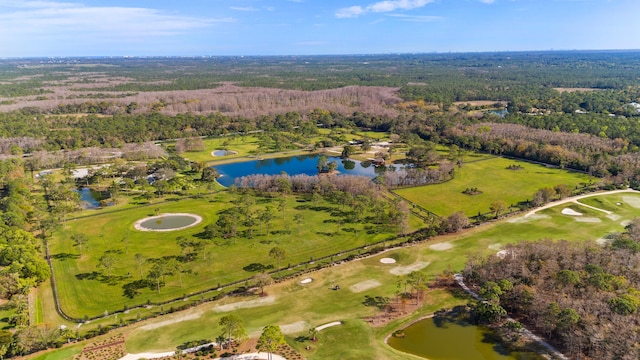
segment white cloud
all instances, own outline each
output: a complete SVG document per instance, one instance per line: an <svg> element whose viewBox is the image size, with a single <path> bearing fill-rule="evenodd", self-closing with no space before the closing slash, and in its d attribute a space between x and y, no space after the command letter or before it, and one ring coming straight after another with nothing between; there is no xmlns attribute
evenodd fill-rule
<svg viewBox="0 0 640 360"><path fill-rule="evenodd" d="M431 22L442 21L446 18L439 16L425 16L417 15L397 14L389 14L386 16L396 17L401 19L405 21L418 22Z"/></svg>
<svg viewBox="0 0 640 360"><path fill-rule="evenodd" d="M494 0L480 0L480 2L487 4L492 4L496 1Z"/></svg>
<svg viewBox="0 0 640 360"><path fill-rule="evenodd" d="M256 8L252 7L235 7L233 6L229 8L236 11L252 12L256 11L260 11Z"/></svg>
<svg viewBox="0 0 640 360"><path fill-rule="evenodd" d="M339 9L336 13L336 17L341 18L351 18L359 16L369 12L377 13L386 12L390 12L398 10L409 10L422 7L436 0L387 0L370 4L365 7L357 6L353 6Z"/></svg>
<svg viewBox="0 0 640 360"><path fill-rule="evenodd" d="M358 6L351 6L351 7L339 9L336 13L336 17L339 18L349 18L356 17L364 13L365 11L362 7Z"/></svg>
<svg viewBox="0 0 640 360"><path fill-rule="evenodd" d="M150 8L109 6L88 6L78 3L47 1L12 1L0 0L0 54L19 54L35 52L46 55L59 49L77 49L80 53L83 48L105 44L122 44L123 47L134 44L161 44L171 42L172 37L213 26L218 23L233 22L233 18L221 18L217 19L178 15Z"/></svg>

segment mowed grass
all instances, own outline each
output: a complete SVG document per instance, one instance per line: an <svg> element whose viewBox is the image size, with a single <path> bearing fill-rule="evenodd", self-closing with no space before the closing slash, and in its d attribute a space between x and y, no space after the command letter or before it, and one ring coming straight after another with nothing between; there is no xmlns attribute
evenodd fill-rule
<svg viewBox="0 0 640 360"><path fill-rule="evenodd" d="M179 154L183 157L196 162L209 162L219 160L225 160L244 157L254 154L258 148L258 139L256 136L249 135L245 136L231 136L203 139L205 150L197 152L186 152ZM234 151L236 154L218 157L212 155L213 151L222 149L225 148L229 151Z"/></svg>
<svg viewBox="0 0 640 360"><path fill-rule="evenodd" d="M456 272L462 270L469 256L479 254L489 256L510 243L546 238L578 241L597 240L609 233L623 231L625 223L640 215L640 193L624 193L612 195L600 195L580 200L580 203L600 203L611 206L613 213L609 214L574 203L563 204L527 217L520 216L470 229L462 233L444 236L412 247L393 250L367 258L322 270L267 287L265 291L274 299L272 303L254 307L220 311L219 305L261 299L257 296L225 298L217 302L204 304L185 311L145 321L119 331L125 332L127 349L130 353L171 351L178 345L190 340L215 339L221 332L218 322L221 317L231 313L241 317L250 336L258 337L263 326L270 324L284 326L302 322L302 329L286 334L287 341L309 360L358 359L381 359L398 360L415 358L392 349L383 342L386 336L414 320L443 308L450 308L467 301L442 290L430 289L426 296L425 306L404 318L395 320L381 328L372 328L361 318L380 312L373 306L368 306L367 297L383 297L393 301L400 277L390 273L393 268L429 264L420 270L433 278L445 270ZM309 328L340 320L344 324L320 331L317 343L295 340L299 336L306 336ZM377 281L380 285L360 292L351 291L352 286L371 280ZM572 208L583 216L570 216L561 213L564 208ZM384 256L396 259L396 264L383 264L379 262ZM37 357L37 359L63 359L54 352L48 357ZM313 278L313 283L303 285L299 282L306 277ZM598 219L598 222L580 222L584 218ZM329 289L336 283L342 288L337 291ZM304 349L308 344L312 350Z"/></svg>
<svg viewBox="0 0 640 360"><path fill-rule="evenodd" d="M468 216L474 216L490 212L491 204L502 199L508 206L515 206L519 203L532 199L537 190L547 187L552 188L557 185L563 184L572 189L583 186L595 179L584 174L559 169L551 168L540 165L497 157L485 160L465 163L461 168L456 168L456 173L454 179L445 183L395 190L394 192L411 202L415 203L431 211L440 216L448 216L458 211L462 211ZM462 192L468 188L477 188L483 194L475 195L467 195ZM519 170L510 170L506 168L511 165L518 165L523 168Z"/></svg>
<svg viewBox="0 0 640 360"><path fill-rule="evenodd" d="M220 211L237 206L233 201L239 196L226 192L203 198L168 202L68 221L66 228L60 231L50 243L51 251L61 306L68 315L78 318L91 317L142 304L180 298L195 292L251 277L256 273L242 269L252 263L275 269L278 263L269 256L270 249L277 246L285 250L286 257L280 264L282 268L386 239L397 233L398 228L373 224L370 213L362 214L358 223L337 222L347 216L342 212L351 210L323 201L313 202L292 196L287 197L285 213L277 211L277 199L257 198L257 203L251 207L252 211L262 211L269 203L275 208L270 225L257 225L253 228L254 238L241 236L248 228L238 225L239 234L238 238L203 240L206 246L193 260L185 263L185 273L166 276L166 285L158 292L151 286L139 290L139 295L131 299L124 296L123 285L141 279L140 270L135 261L135 254L140 254L149 259L157 259L167 256L181 256L181 250L175 239L181 236L188 238L201 236L205 226L216 221ZM168 232L144 232L135 230L133 224L138 220L158 213L194 213L204 218L201 224L183 230ZM107 252L111 252L116 260L109 277L106 269L99 267L100 259ZM80 249L74 243L72 235L83 232L89 239L80 257ZM148 262L143 265L142 277L146 277L152 265ZM293 220L296 214L302 215L303 220L299 227ZM415 217L410 222L415 230L421 224Z"/></svg>

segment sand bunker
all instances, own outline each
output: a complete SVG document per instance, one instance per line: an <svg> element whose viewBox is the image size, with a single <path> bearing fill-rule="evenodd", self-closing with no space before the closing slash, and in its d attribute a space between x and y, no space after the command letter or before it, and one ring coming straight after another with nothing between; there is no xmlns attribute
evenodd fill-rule
<svg viewBox="0 0 640 360"><path fill-rule="evenodd" d="M502 244L496 243L494 244L492 244L488 246L489 249L494 250L500 250L503 246Z"/></svg>
<svg viewBox="0 0 640 360"><path fill-rule="evenodd" d="M396 260L392 258L381 258L380 261L380 263L387 264L392 264L396 263Z"/></svg>
<svg viewBox="0 0 640 360"><path fill-rule="evenodd" d="M564 208L561 212L562 214L572 216L582 216L583 214L574 210L570 208Z"/></svg>
<svg viewBox="0 0 640 360"><path fill-rule="evenodd" d="M623 195L622 200L634 208L640 208L640 197L634 196L624 196Z"/></svg>
<svg viewBox="0 0 640 360"><path fill-rule="evenodd" d="M593 217L585 217L583 218L577 218L574 220L578 222L589 223L598 223L602 221L601 219Z"/></svg>
<svg viewBox="0 0 640 360"><path fill-rule="evenodd" d="M523 223L537 220L546 219L550 218L550 216L545 214L536 214L538 213L524 217L524 216L511 219L507 220L507 222L512 223Z"/></svg>
<svg viewBox="0 0 640 360"><path fill-rule="evenodd" d="M438 251L444 251L453 248L453 244L452 244L449 242L443 242L441 243L434 244L428 247L430 248L430 249Z"/></svg>
<svg viewBox="0 0 640 360"><path fill-rule="evenodd" d="M134 229L141 231L149 231L164 232L180 230L194 226L198 224L203 220L201 216L193 214L187 213L168 213L160 215L154 216L144 218L139 220L134 223ZM185 216L192 217L195 221L185 226L166 229L155 229L144 227L141 224L149 220L160 219L172 216Z"/></svg>
<svg viewBox="0 0 640 360"><path fill-rule="evenodd" d="M501 250L497 252L496 255L498 258L503 259L505 258L507 254L507 250Z"/></svg>
<svg viewBox="0 0 640 360"><path fill-rule="evenodd" d="M203 314L200 312L196 313L180 316L175 317L175 318L163 321L142 326L138 329L148 331L146 330L151 330L181 322L186 321L198 319Z"/></svg>
<svg viewBox="0 0 640 360"><path fill-rule="evenodd" d="M408 266L397 266L390 270L390 273L394 275L400 276L409 274L414 271L418 271L426 267L431 263L429 262L417 262L413 264Z"/></svg>
<svg viewBox="0 0 640 360"><path fill-rule="evenodd" d="M223 305L217 306L212 309L216 312L228 312L243 308L250 308L268 305L275 303L276 298L272 296L267 297L258 299L240 302Z"/></svg>
<svg viewBox="0 0 640 360"><path fill-rule="evenodd" d="M612 214L608 215L607 214L607 218L608 218L613 221L616 221L620 219L621 217L620 215Z"/></svg>
<svg viewBox="0 0 640 360"><path fill-rule="evenodd" d="M624 227L629 226L627 225L631 224L631 220L624 220L620 222L620 225Z"/></svg>
<svg viewBox="0 0 640 360"><path fill-rule="evenodd" d="M329 323L316 327L316 330L319 331L320 331L327 328L343 324L339 321L335 321L337 322L333 322Z"/></svg>
<svg viewBox="0 0 640 360"><path fill-rule="evenodd" d="M373 280L367 280L353 285L348 288L352 291L352 292L357 293L365 291L382 285L382 283L376 280L371 279Z"/></svg>
<svg viewBox="0 0 640 360"><path fill-rule="evenodd" d="M307 279L302 279L304 280L300 281L300 284L308 284L312 282L314 280L310 278L305 278Z"/></svg>
<svg viewBox="0 0 640 360"><path fill-rule="evenodd" d="M281 324L280 328L283 334L291 334L298 333L305 330L308 326L308 323L305 321L299 321L294 323L282 325Z"/></svg>

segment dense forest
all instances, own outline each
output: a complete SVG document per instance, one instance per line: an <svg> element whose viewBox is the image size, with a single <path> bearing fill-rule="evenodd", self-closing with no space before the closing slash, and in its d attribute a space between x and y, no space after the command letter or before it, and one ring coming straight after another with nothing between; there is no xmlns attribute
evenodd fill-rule
<svg viewBox="0 0 640 360"><path fill-rule="evenodd" d="M493 255L485 258L471 257L464 271L465 279L476 287L487 303L478 306L476 315L482 320L491 322L500 321L506 313L505 310L550 340L563 348L564 352L576 358L611 359L637 359L640 355L637 347L638 339L637 328L640 323L638 312L640 305L640 281L638 270L640 263L640 220L636 219L628 227L625 234L612 235L607 246L594 243L543 240L536 242L523 242L506 248L502 257Z"/></svg>

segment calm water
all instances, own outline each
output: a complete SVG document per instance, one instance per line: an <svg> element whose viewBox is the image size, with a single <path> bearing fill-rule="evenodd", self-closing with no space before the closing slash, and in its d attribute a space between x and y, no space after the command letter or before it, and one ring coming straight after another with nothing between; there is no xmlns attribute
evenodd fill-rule
<svg viewBox="0 0 640 360"><path fill-rule="evenodd" d="M473 325L446 316L442 318L430 318L419 321L405 329L406 336L402 338L390 337L388 341L389 345L397 350L434 360L494 360L541 359L540 355L524 353L509 353L499 344L492 340L490 329Z"/></svg>
<svg viewBox="0 0 640 360"><path fill-rule="evenodd" d="M160 218L156 218L147 220L140 223L140 226L144 228L156 230L165 230L184 227L194 223L198 220L192 216L182 215L168 215Z"/></svg>
<svg viewBox="0 0 640 360"><path fill-rule="evenodd" d="M318 170L316 166L320 155L313 154L282 158L259 160L221 165L215 166L220 176L217 181L224 186L229 186L233 184L236 178L256 174L276 175L284 172L290 175L306 174L307 175L314 175L318 174ZM342 174L363 176L374 178L380 173L384 171L384 167L376 167L354 160L343 160L338 157L327 157L327 161L335 161L338 165L337 170Z"/></svg>
<svg viewBox="0 0 640 360"><path fill-rule="evenodd" d="M214 152L213 150L213 155L216 156L225 156L229 153L225 150L215 150Z"/></svg>
<svg viewBox="0 0 640 360"><path fill-rule="evenodd" d="M76 191L80 194L81 206L86 209L96 209L100 207L100 199L102 199L101 193L97 191L92 190L88 187L84 187Z"/></svg>

